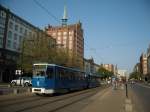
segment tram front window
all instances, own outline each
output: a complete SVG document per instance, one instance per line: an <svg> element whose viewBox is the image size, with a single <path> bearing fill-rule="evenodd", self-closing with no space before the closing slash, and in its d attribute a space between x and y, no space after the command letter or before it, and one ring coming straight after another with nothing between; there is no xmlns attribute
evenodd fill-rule
<svg viewBox="0 0 150 112"><path fill-rule="evenodd" d="M45 73L46 69L46 66L40 65L36 65L35 67L34 65L33 71L33 75L36 76L46 76L46 71Z"/></svg>
<svg viewBox="0 0 150 112"><path fill-rule="evenodd" d="M39 76L45 76L45 72L43 71L38 71L36 75Z"/></svg>

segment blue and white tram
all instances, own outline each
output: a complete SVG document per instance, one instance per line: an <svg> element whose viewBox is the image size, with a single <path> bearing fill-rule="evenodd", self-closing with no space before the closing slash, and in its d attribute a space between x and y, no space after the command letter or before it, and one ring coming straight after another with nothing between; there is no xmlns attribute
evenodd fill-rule
<svg viewBox="0 0 150 112"><path fill-rule="evenodd" d="M66 67L61 66L54 64L40 63L38 63L33 65L33 70L32 87L32 91L33 93L42 94L51 94L57 92L62 92L70 90L82 89L87 87L88 85L87 81L87 77L86 77L85 73L79 70Z"/></svg>
<svg viewBox="0 0 150 112"><path fill-rule="evenodd" d="M100 86L100 82L101 80L100 76L93 74L94 75L89 75L87 76L88 84L88 88L92 88Z"/></svg>

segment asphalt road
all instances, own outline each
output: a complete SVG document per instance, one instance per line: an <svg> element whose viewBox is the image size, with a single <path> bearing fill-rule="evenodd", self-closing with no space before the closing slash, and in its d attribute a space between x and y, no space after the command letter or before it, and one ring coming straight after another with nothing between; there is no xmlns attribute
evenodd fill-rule
<svg viewBox="0 0 150 112"><path fill-rule="evenodd" d="M133 93L133 99L134 103L136 106L136 108L137 112L150 112L150 86L147 86L143 84L137 83L133 84L133 86L132 84L131 89Z"/></svg>
<svg viewBox="0 0 150 112"><path fill-rule="evenodd" d="M91 97L97 93L106 89L108 87L97 87L97 88L82 90L83 91L78 91L65 94L58 94L51 96L39 96L32 94L24 94L15 96L15 95L7 97L2 97L0 98L0 102L4 102L2 103L0 103L0 112L77 112L84 108L86 105L92 102L90 98Z"/></svg>

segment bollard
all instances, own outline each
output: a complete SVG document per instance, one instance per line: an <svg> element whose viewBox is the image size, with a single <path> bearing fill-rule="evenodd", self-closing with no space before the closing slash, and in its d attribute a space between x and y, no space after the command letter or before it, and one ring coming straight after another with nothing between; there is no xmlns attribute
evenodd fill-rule
<svg viewBox="0 0 150 112"><path fill-rule="evenodd" d="M127 83L125 84L126 88L126 98L128 98L128 90Z"/></svg>

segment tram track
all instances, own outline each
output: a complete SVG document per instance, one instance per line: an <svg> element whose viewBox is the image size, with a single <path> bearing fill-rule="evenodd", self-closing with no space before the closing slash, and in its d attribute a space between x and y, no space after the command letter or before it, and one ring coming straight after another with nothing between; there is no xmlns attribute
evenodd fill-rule
<svg viewBox="0 0 150 112"><path fill-rule="evenodd" d="M1 104L0 103L0 108L6 106L14 105L27 102L31 102L36 101L42 99L38 97L29 97L31 98L27 98L23 99L25 98L17 100L14 99L8 102L6 102L6 101Z"/></svg>
<svg viewBox="0 0 150 112"><path fill-rule="evenodd" d="M57 100L54 100L47 102L46 103L33 106L22 109L18 111L14 111L17 112L28 111L28 110L39 107L48 105L54 103L58 103L56 102L67 100L65 99L70 99L70 98L78 96L84 94L88 92L93 92L91 91L84 91L84 90L80 93L81 92L73 94L69 94L69 97L68 95L66 96L65 94L65 97L56 99ZM95 89L95 88L94 87L94 89Z"/></svg>
<svg viewBox="0 0 150 112"><path fill-rule="evenodd" d="M78 92L74 92L69 94L66 94L62 96L59 96L49 97L45 99L46 98L42 99L44 98L40 98L36 100L37 99L30 100L30 102L23 102L22 100L22 102L19 107L20 108L15 108L18 103L19 105L19 102L15 104L11 105L6 105L4 106L9 108L8 109L3 107L2 107L4 112L9 112L9 110L11 110L10 112L16 112L29 111L33 109L35 109L39 107L41 107L55 103L62 101L65 101L66 99L70 99L81 95L84 94L90 93L91 91L91 93L97 89L98 88L92 88L94 89L83 90Z"/></svg>
<svg viewBox="0 0 150 112"><path fill-rule="evenodd" d="M93 92L83 97L78 99L65 104L56 108L49 111L47 112L56 112L57 111L65 108L78 102L86 99L87 98L88 98L93 95ZM68 100L68 99L67 98L67 100Z"/></svg>
<svg viewBox="0 0 150 112"><path fill-rule="evenodd" d="M61 101L62 100L60 100L56 102L50 103L39 107L33 108L29 110L17 111L20 112L30 112L34 111L38 112L42 111L43 112L55 112L60 111L66 108L67 108L67 107L79 102L87 99L91 97L96 94L99 90L98 89L96 90L90 91L83 95L84 94L76 95L77 96L67 98ZM104 93L106 90L106 89L104 89L105 91L102 92Z"/></svg>
<svg viewBox="0 0 150 112"><path fill-rule="evenodd" d="M19 100L23 98L25 98L36 97L36 96L30 93L28 94L20 94L13 96L15 95L9 95L12 97L6 98L4 97L8 97L8 95L4 96L0 96L0 102L6 102L10 101Z"/></svg>

